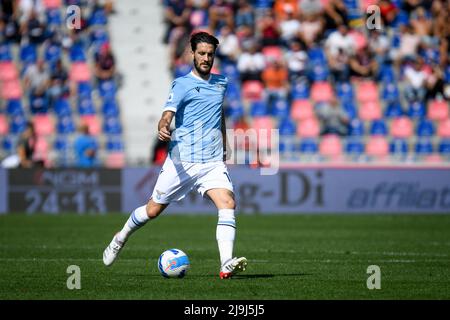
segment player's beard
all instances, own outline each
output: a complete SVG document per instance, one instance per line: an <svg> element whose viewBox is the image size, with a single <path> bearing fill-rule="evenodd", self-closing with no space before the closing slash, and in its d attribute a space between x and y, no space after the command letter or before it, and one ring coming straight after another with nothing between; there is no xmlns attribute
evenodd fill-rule
<svg viewBox="0 0 450 320"><path fill-rule="evenodd" d="M196 70L200 75L204 76L208 76L210 73L212 68L213 60L210 65L209 63L207 71L205 71L201 69L201 65L194 59L194 66Z"/></svg>

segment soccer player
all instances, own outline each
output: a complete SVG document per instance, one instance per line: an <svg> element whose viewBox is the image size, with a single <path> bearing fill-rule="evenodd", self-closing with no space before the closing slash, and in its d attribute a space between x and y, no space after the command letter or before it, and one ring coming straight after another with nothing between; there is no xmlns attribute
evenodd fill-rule
<svg viewBox="0 0 450 320"><path fill-rule="evenodd" d="M205 32L199 32L192 35L190 40L194 67L190 73L173 81L172 88L158 125L158 138L163 141L170 141L168 155L162 168L148 204L135 209L121 230L115 235L103 254L104 264L108 266L114 262L130 235L149 221L159 216L171 202L181 200L190 191L195 188L198 192L209 197L218 209L218 221L216 233L221 265L219 275L221 279L231 278L234 274L245 270L248 260L244 257L232 257L236 230L235 215L235 204L233 188L225 163L226 155L226 139L223 103L227 82L227 77L211 73L218 41L215 37ZM170 124L175 115L175 130L170 134Z"/></svg>

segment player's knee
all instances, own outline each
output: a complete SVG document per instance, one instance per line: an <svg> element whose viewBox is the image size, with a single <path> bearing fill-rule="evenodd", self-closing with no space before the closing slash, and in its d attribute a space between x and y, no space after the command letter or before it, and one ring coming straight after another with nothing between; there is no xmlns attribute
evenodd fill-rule
<svg viewBox="0 0 450 320"><path fill-rule="evenodd" d="M153 202L150 200L146 207L146 211L149 218L152 219L153 219L159 216L164 209L165 208L163 205L157 204Z"/></svg>
<svg viewBox="0 0 450 320"><path fill-rule="evenodd" d="M227 209L235 209L236 207L235 200L230 196L226 196L228 197L223 198L221 203L222 207L226 208Z"/></svg>

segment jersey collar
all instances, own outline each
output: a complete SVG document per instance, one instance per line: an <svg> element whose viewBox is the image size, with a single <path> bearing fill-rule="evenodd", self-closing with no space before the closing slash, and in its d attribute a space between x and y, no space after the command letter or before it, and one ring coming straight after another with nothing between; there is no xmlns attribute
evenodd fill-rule
<svg viewBox="0 0 450 320"><path fill-rule="evenodd" d="M211 73L209 77L208 80L205 80L198 76L194 74L192 70L191 69L190 75L197 79L202 81L209 82L211 79L212 76Z"/></svg>

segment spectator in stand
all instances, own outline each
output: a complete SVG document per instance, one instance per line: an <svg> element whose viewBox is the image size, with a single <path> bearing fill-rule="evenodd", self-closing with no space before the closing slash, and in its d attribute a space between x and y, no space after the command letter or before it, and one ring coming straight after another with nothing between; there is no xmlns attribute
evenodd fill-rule
<svg viewBox="0 0 450 320"><path fill-rule="evenodd" d="M299 33L299 37L308 48L312 47L316 44L323 34L325 22L322 16L318 14L310 14L306 15L302 15L301 28Z"/></svg>
<svg viewBox="0 0 450 320"><path fill-rule="evenodd" d="M281 31L279 26L275 18L275 14L274 14L273 10L268 10L265 14L257 23L257 34L260 34L262 47L271 46L278 46L281 44L280 39Z"/></svg>
<svg viewBox="0 0 450 320"><path fill-rule="evenodd" d="M74 144L74 151L76 159L76 165L80 167L88 168L89 167L93 167L97 165L97 157L98 145L96 139L90 135L89 131L89 127L86 125L82 125L79 129L80 135L75 139Z"/></svg>
<svg viewBox="0 0 450 320"><path fill-rule="evenodd" d="M287 11L285 10L292 11L294 16L298 16L299 12L298 6L299 2L298 0L275 0L273 7L276 19L279 21L284 20L287 18Z"/></svg>
<svg viewBox="0 0 450 320"><path fill-rule="evenodd" d="M234 26L234 19L233 8L232 4L228 1L222 0L212 0L212 4L209 10L209 22L210 20L209 28L212 33L216 33L220 30L222 26L226 25L231 28L235 27Z"/></svg>
<svg viewBox="0 0 450 320"><path fill-rule="evenodd" d="M18 4L16 0L1 0L0 3L1 10L0 11L0 40L2 34L4 38L8 42L20 43L21 37L20 26L18 22Z"/></svg>
<svg viewBox="0 0 450 320"><path fill-rule="evenodd" d="M354 55L350 57L349 63L350 67L350 72L351 76L359 77L361 78L375 80L378 73L378 65L377 61L367 45L366 46L357 51Z"/></svg>
<svg viewBox="0 0 450 320"><path fill-rule="evenodd" d="M393 50L391 54L395 65L398 69L405 60L413 58L417 53L417 52L421 39L419 35L415 34L411 26L412 25L400 25L400 46L397 50Z"/></svg>
<svg viewBox="0 0 450 320"><path fill-rule="evenodd" d="M318 103L316 106L315 111L318 117L321 121L321 135L334 134L341 136L347 136L348 132L349 117L342 107L337 99L334 99L329 102L331 103L324 102Z"/></svg>
<svg viewBox="0 0 450 320"><path fill-rule="evenodd" d="M95 69L94 73L97 80L99 82L107 80L111 80L114 78L116 69L115 68L115 58L111 50L109 43L104 43L101 47L99 51L95 56Z"/></svg>
<svg viewBox="0 0 450 320"><path fill-rule="evenodd" d="M380 10L381 19L385 27L391 26L394 21L395 20L399 10L396 6L397 5L393 4L391 0L382 0L378 1L378 6Z"/></svg>
<svg viewBox="0 0 450 320"><path fill-rule="evenodd" d="M301 0L299 6L300 13L304 16L308 17L311 16L318 16L322 14L323 12L323 6L321 1L313 0Z"/></svg>
<svg viewBox="0 0 450 320"><path fill-rule="evenodd" d="M389 59L388 55L390 46L389 38L379 30L375 29L369 32L368 44L370 51L374 53L376 61L380 67L383 63L386 63Z"/></svg>
<svg viewBox="0 0 450 320"><path fill-rule="evenodd" d="M220 45L217 49L216 57L218 57L222 63L236 63L240 52L239 40L237 36L233 33L231 28L227 25L224 25L221 29L220 36L219 34L218 38Z"/></svg>
<svg viewBox="0 0 450 320"><path fill-rule="evenodd" d="M46 67L45 60L39 59L36 64L30 65L26 70L24 76L24 86L29 95L35 97L42 97L46 95L49 87L50 81L50 74Z"/></svg>
<svg viewBox="0 0 450 320"><path fill-rule="evenodd" d="M255 25L255 17L254 10L250 3L246 0L239 0L237 4L237 7L235 17L235 29L238 34L243 26L252 27Z"/></svg>
<svg viewBox="0 0 450 320"><path fill-rule="evenodd" d="M431 19L432 18L427 17L427 13L423 7L418 7L411 15L410 19L410 23L412 27L414 33L420 36L421 37L429 38L431 36L433 29L433 23Z"/></svg>
<svg viewBox="0 0 450 320"><path fill-rule="evenodd" d="M269 106L271 102L277 98L286 98L289 89L288 76L288 72L282 60L273 58L269 60L268 66L264 70L262 74L262 78L264 83L268 98Z"/></svg>
<svg viewBox="0 0 450 320"><path fill-rule="evenodd" d="M299 20L297 16L294 15L294 12L291 6L286 6L286 17L285 19L280 21L280 23L281 37L283 41L283 45L287 47L288 43L295 38L297 38L299 33L301 29L301 25Z"/></svg>
<svg viewBox="0 0 450 320"><path fill-rule="evenodd" d="M70 90L68 82L68 73L60 59L56 63L54 68L51 73L50 83L48 91L50 102L49 100L50 106L53 106L54 102L58 100L61 97L66 96L70 94Z"/></svg>
<svg viewBox="0 0 450 320"><path fill-rule="evenodd" d="M428 76L425 70L424 66L423 59L418 56L412 64L405 67L404 76L405 85L404 86L404 91L405 97L409 102L418 101L423 102L427 94L426 84Z"/></svg>
<svg viewBox="0 0 450 320"><path fill-rule="evenodd" d="M190 30L190 17L191 11L184 0L164 0L164 21L166 25L166 30L163 39L163 43L168 44L173 30L178 27L188 27Z"/></svg>
<svg viewBox="0 0 450 320"><path fill-rule="evenodd" d="M33 123L29 122L26 125L25 129L22 133L18 142L17 147L17 153L20 162L19 167L24 168L32 168L35 164L33 160L34 152L35 152L36 140L37 140L36 135L35 129Z"/></svg>
<svg viewBox="0 0 450 320"><path fill-rule="evenodd" d="M350 80L350 55L346 51L339 47L337 55L329 55L328 62L332 79L333 79L334 84L338 83L347 82Z"/></svg>
<svg viewBox="0 0 450 320"><path fill-rule="evenodd" d="M20 18L19 22L22 26L24 22L28 21L33 12L38 16L40 21L44 21L42 20L45 19L45 7L42 0L21 0L19 1L18 1Z"/></svg>
<svg viewBox="0 0 450 320"><path fill-rule="evenodd" d="M339 25L338 29L329 35L325 42L325 48L327 56L334 56L338 54L341 48L345 53L349 55L353 54L355 49L354 40L348 33L348 27L343 24Z"/></svg>
<svg viewBox="0 0 450 320"><path fill-rule="evenodd" d="M444 74L442 70L439 65L435 64L434 64L431 70L431 72L428 76L426 80L426 85L427 91L426 100L441 98L445 98L445 87Z"/></svg>
<svg viewBox="0 0 450 320"><path fill-rule="evenodd" d="M330 0L325 4L324 8L324 17L325 23L324 30L330 30L337 29L338 26L342 24L348 25L348 14L346 6L342 0Z"/></svg>
<svg viewBox="0 0 450 320"><path fill-rule="evenodd" d="M402 3L401 8L406 12L407 12L409 16L413 11L419 7L424 5L428 2L434 2L434 0L433 1L415 0L403 0Z"/></svg>
<svg viewBox="0 0 450 320"><path fill-rule="evenodd" d="M307 75L308 56L302 45L301 41L297 39L293 39L289 44L289 48L285 56L285 61L287 61L287 66L289 74L289 81L292 83L296 83L302 81L307 81Z"/></svg>
<svg viewBox="0 0 450 320"><path fill-rule="evenodd" d="M32 10L30 14L28 19L23 23L21 30L22 36L27 36L30 42L30 43L40 45L46 38L46 26L44 22L44 19L39 17L37 10Z"/></svg>
<svg viewBox="0 0 450 320"><path fill-rule="evenodd" d="M240 73L242 83L248 80L262 80L261 74L265 67L265 58L263 54L259 50L259 44L255 41L244 43L243 52L239 57L237 67Z"/></svg>

